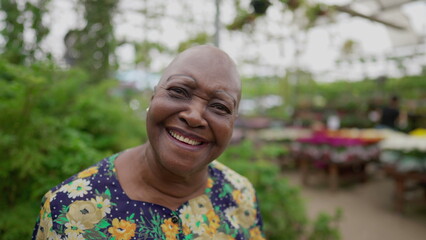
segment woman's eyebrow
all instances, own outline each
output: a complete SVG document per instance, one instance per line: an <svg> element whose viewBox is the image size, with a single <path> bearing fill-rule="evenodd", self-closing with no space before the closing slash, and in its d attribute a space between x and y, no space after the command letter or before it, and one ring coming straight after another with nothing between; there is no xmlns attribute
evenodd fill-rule
<svg viewBox="0 0 426 240"><path fill-rule="evenodd" d="M218 90L214 92L216 93L214 94L219 95L224 95L231 99L235 107L236 105L236 100L232 95L227 92L223 90Z"/></svg>
<svg viewBox="0 0 426 240"><path fill-rule="evenodd" d="M224 95L231 99L235 107L237 105L236 100L233 96L224 90L217 90L213 92L217 95ZM195 83L197 83L197 80L194 78L188 75L184 74L176 74L169 76L166 80L166 82L170 81L174 78L177 77L181 77L186 78L191 80Z"/></svg>
<svg viewBox="0 0 426 240"><path fill-rule="evenodd" d="M175 74L170 76L166 79L166 83L167 82L171 80L176 77L182 77L187 78L195 82L196 84L197 80L196 79L190 76L183 74Z"/></svg>

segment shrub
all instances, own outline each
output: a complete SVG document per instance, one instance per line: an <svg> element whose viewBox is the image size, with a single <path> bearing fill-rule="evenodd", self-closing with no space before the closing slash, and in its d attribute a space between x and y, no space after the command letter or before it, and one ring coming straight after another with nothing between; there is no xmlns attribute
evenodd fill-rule
<svg viewBox="0 0 426 240"><path fill-rule="evenodd" d="M137 117L123 100L110 94L109 90L117 86L117 82L112 80L106 80L97 85L88 85L88 76L83 72L76 70L61 70L50 64L40 63L28 67L9 64L0 60L0 150L2 158L0 162L0 188L2 195L0 202L1 213L0 218L0 234L3 239L28 239L35 221L42 194L68 177L113 153L144 142L146 137L143 121Z"/></svg>

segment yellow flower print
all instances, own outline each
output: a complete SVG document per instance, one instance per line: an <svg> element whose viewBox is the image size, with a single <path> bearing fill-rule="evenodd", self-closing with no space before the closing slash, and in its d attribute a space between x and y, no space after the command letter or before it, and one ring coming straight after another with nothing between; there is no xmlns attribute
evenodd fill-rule
<svg viewBox="0 0 426 240"><path fill-rule="evenodd" d="M67 236L75 236L83 233L85 229L87 229L84 225L79 222L71 220L69 222L65 224L66 229L65 230L65 234L66 232Z"/></svg>
<svg viewBox="0 0 426 240"><path fill-rule="evenodd" d="M71 198L75 199L77 196L82 197L89 192L92 188L89 181L82 179L78 179L74 181L64 189L69 192L68 196Z"/></svg>
<svg viewBox="0 0 426 240"><path fill-rule="evenodd" d="M85 170L84 170L77 175L78 178L84 178L92 176L92 175L97 173L98 171L98 167L93 167L89 168Z"/></svg>
<svg viewBox="0 0 426 240"><path fill-rule="evenodd" d="M212 237L216 234L217 230L216 228L209 226L206 225L205 228L205 233L210 236Z"/></svg>
<svg viewBox="0 0 426 240"><path fill-rule="evenodd" d="M70 222L73 221L81 223L85 228L86 229L90 229L94 227L94 225L98 223L103 217L102 211L96 207L96 206L93 202L89 201L75 201L70 205L68 213L66 215L67 218Z"/></svg>
<svg viewBox="0 0 426 240"><path fill-rule="evenodd" d="M248 188L244 188L241 193L242 193L242 198L244 202L244 204L248 204L253 207L256 201L256 197L255 192L253 187L246 187ZM241 204L243 204L242 202Z"/></svg>
<svg viewBox="0 0 426 240"><path fill-rule="evenodd" d="M217 232L219 233L215 234L214 239L229 240L236 240L233 237L222 232Z"/></svg>
<svg viewBox="0 0 426 240"><path fill-rule="evenodd" d="M256 211L252 206L246 205L240 205L236 210L236 214L240 225L245 228L249 228L250 227L255 223L256 219Z"/></svg>
<svg viewBox="0 0 426 240"><path fill-rule="evenodd" d="M47 235L47 238L43 238L43 240L47 239L48 240L52 240L61 239L61 236L55 231L49 231Z"/></svg>
<svg viewBox="0 0 426 240"><path fill-rule="evenodd" d="M207 187L206 185L207 188L212 188L213 186L213 182L214 184L213 178L212 180L209 176L207 183Z"/></svg>
<svg viewBox="0 0 426 240"><path fill-rule="evenodd" d="M129 222L125 220L120 220L116 218L114 218L112 222L112 227L108 227L108 232L117 240L128 240L135 236L136 224L134 223Z"/></svg>
<svg viewBox="0 0 426 240"><path fill-rule="evenodd" d="M261 231L260 231L259 227L256 227L250 230L250 239L248 240L265 240L265 239L262 235Z"/></svg>
<svg viewBox="0 0 426 240"><path fill-rule="evenodd" d="M182 221L182 223L189 225L191 220L190 219L193 214L192 210L189 205L187 205L183 207L179 212L179 217Z"/></svg>
<svg viewBox="0 0 426 240"><path fill-rule="evenodd" d="M206 215L208 222L208 226L206 223L204 226L205 233L212 237L216 234L218 227L219 229L220 224L220 220L218 216L216 214L213 209L210 209Z"/></svg>
<svg viewBox="0 0 426 240"><path fill-rule="evenodd" d="M243 196L240 190L234 190L232 193L232 195L237 204L241 204L243 200Z"/></svg>
<svg viewBox="0 0 426 240"><path fill-rule="evenodd" d="M237 207L231 207L225 210L225 213L228 219L235 228L239 228L240 225L244 228L249 228L255 223L256 219L256 213L257 213L256 209L251 206L247 204L244 204Z"/></svg>
<svg viewBox="0 0 426 240"><path fill-rule="evenodd" d="M51 212L50 207L50 203L56 196L56 192L52 193L52 191L48 191L44 196L44 202L42 208L40 210L40 217L42 218Z"/></svg>
<svg viewBox="0 0 426 240"><path fill-rule="evenodd" d="M213 235L208 235L206 234L195 237L194 240L213 240L211 239L218 240L236 240L233 237L222 232L217 232Z"/></svg>
<svg viewBox="0 0 426 240"><path fill-rule="evenodd" d="M67 240L85 240L85 239L82 234L79 234L71 233L66 235L68 236L64 239ZM53 238L56 239L58 238ZM49 238L48 240L50 240Z"/></svg>
<svg viewBox="0 0 426 240"><path fill-rule="evenodd" d="M236 213L236 207L229 207L224 211L225 213L225 215L228 220L234 228L239 229L239 226L237 217L235 213Z"/></svg>
<svg viewBox="0 0 426 240"><path fill-rule="evenodd" d="M93 198L92 197L91 202L102 212L102 216L104 217L111 212L111 203L109 199L105 199L99 196L98 195L95 199Z"/></svg>
<svg viewBox="0 0 426 240"><path fill-rule="evenodd" d="M225 178L237 189L241 189L250 184L248 180L237 173L233 170L229 168L218 162L214 162L213 166L223 172Z"/></svg>
<svg viewBox="0 0 426 240"><path fill-rule="evenodd" d="M242 205L244 204L254 207L254 205L256 201L254 190L250 188L244 188L241 190L234 190L232 193L233 198L238 205Z"/></svg>
<svg viewBox="0 0 426 240"><path fill-rule="evenodd" d="M205 227L208 226L204 222L203 216L198 214L196 214L192 216L191 215L190 222L189 226L193 233L194 232L195 234L202 235L205 231Z"/></svg>
<svg viewBox="0 0 426 240"><path fill-rule="evenodd" d="M212 203L207 195L202 195L194 199L189 200L189 204L192 211L197 214L207 214L208 211L213 209Z"/></svg>
<svg viewBox="0 0 426 240"><path fill-rule="evenodd" d="M173 223L171 218L167 218L161 226L161 228L163 232L166 236L166 240L176 240L176 235L177 235L179 231L179 227L177 224Z"/></svg>
<svg viewBox="0 0 426 240"><path fill-rule="evenodd" d="M185 236L191 234L191 231L188 225L187 224L183 224L183 232Z"/></svg>
<svg viewBox="0 0 426 240"><path fill-rule="evenodd" d="M210 209L206 215L209 222L209 227L215 229L215 231L218 227L219 229L220 224L220 220L218 216L216 214L212 208L211 211Z"/></svg>
<svg viewBox="0 0 426 240"><path fill-rule="evenodd" d="M50 230L52 226L52 221L50 218L46 217L45 217L40 220L40 225L37 233L36 240L43 240L48 239L48 236L51 231Z"/></svg>

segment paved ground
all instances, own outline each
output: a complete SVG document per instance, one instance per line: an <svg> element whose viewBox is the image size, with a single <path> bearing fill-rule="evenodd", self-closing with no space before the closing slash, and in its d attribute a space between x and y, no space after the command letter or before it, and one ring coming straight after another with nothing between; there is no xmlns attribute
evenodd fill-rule
<svg viewBox="0 0 426 240"><path fill-rule="evenodd" d="M426 207L418 202L413 203L408 206L405 214L397 213L393 208L392 202L393 190L393 182L381 173L377 171L373 177L364 183L341 188L336 192L332 192L322 184L323 176L314 176L314 186L302 187L301 193L306 202L309 216L312 220L319 212L326 212L333 215L337 207L343 209L343 218L339 224L342 236L342 240L426 240ZM296 185L301 186L298 172L286 172L282 173L289 178L290 182ZM422 191L411 193L411 199L422 199Z"/></svg>

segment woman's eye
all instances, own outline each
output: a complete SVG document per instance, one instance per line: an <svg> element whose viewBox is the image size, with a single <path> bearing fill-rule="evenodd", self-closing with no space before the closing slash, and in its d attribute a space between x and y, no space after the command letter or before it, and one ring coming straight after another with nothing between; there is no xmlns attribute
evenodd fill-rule
<svg viewBox="0 0 426 240"><path fill-rule="evenodd" d="M230 114L231 112L229 108L222 104L216 103L211 105L215 110L216 110L223 114L223 113Z"/></svg>
<svg viewBox="0 0 426 240"><path fill-rule="evenodd" d="M169 91L172 96L179 97L187 97L189 96L188 92L184 89L179 87L173 87L175 88L170 88Z"/></svg>

